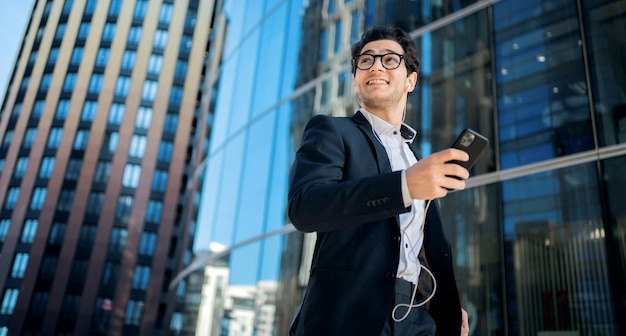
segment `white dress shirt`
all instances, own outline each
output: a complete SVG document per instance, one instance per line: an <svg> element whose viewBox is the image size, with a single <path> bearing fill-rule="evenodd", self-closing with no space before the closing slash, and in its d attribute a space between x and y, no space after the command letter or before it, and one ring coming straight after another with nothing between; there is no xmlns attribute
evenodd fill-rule
<svg viewBox="0 0 626 336"><path fill-rule="evenodd" d="M405 170L417 162L415 155L410 149L409 144L415 139L416 131L409 126L403 123L400 130L395 129L391 124L362 108L360 110L372 126L373 133L386 150L393 171L402 171L402 194L405 206L411 206L410 212L399 215L401 236L401 248L397 276L417 285L421 269L418 255L423 243L424 235L422 230L425 213L424 208L425 204L424 200L417 200L411 199L406 178Z"/></svg>

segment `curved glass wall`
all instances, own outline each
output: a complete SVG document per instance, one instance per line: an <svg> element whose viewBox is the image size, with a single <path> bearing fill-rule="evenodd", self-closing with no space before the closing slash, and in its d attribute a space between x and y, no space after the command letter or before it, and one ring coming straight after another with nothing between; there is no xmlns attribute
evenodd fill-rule
<svg viewBox="0 0 626 336"><path fill-rule="evenodd" d="M422 65L418 90L410 97L406 121L420 131L418 140L424 155L448 147L463 128L470 127L489 137L491 145L473 168L468 190L453 193L441 200L452 245L462 304L470 312L471 335L614 335L626 332L624 321L626 294L622 286L626 278L626 214L623 203L626 181L621 171L626 163L626 72L625 1L519 1L446 2L415 8L412 1L393 1L394 10L382 5L390 2L372 0L276 1L248 1L245 6L226 0L223 5L223 39L219 65L216 69L211 143L197 222L192 260L171 286L187 291L187 320L203 322L178 324L178 334L192 334L199 329L211 336L243 329L242 335L285 335L308 280L308 270L315 236L292 231L285 214L289 169L305 123L313 114L351 115L358 106L352 93L349 47L369 25L394 22L411 32L420 50Z"/></svg>

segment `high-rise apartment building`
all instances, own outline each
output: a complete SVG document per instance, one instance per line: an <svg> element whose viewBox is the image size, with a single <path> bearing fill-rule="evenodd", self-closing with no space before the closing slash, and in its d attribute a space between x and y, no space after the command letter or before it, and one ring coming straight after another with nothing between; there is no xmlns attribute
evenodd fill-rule
<svg viewBox="0 0 626 336"><path fill-rule="evenodd" d="M205 141L207 116L202 114L202 93L215 1L190 0L37 0L34 5L1 108L0 125L0 335L164 335L180 326L181 314L175 312L184 291L172 292L168 286L171 278L183 264L192 237L189 233L194 214L186 210L194 201L199 182L195 173L200 162Z"/></svg>

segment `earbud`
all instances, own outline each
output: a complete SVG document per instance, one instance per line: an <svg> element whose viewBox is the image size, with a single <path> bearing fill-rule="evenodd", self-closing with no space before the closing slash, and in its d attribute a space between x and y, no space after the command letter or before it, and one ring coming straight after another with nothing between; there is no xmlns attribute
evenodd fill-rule
<svg viewBox="0 0 626 336"><path fill-rule="evenodd" d="M407 83L407 90L410 89L411 86L410 83Z"/></svg>

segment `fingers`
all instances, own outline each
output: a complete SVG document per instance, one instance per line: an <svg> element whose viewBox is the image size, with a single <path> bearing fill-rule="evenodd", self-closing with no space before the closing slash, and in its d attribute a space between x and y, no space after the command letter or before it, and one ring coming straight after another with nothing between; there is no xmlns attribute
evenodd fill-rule
<svg viewBox="0 0 626 336"><path fill-rule="evenodd" d="M468 336L469 334L469 329L468 316L467 312L463 309L461 309L462 313L461 335L462 336Z"/></svg>
<svg viewBox="0 0 626 336"><path fill-rule="evenodd" d="M463 167L457 164L448 162L452 160L465 161L469 159L468 154L460 150L451 148L440 152L435 153L421 160L417 163L406 170L406 176L410 194L413 199L432 199L444 197L451 190L461 190L465 189L465 179L469 178L469 172Z"/></svg>

